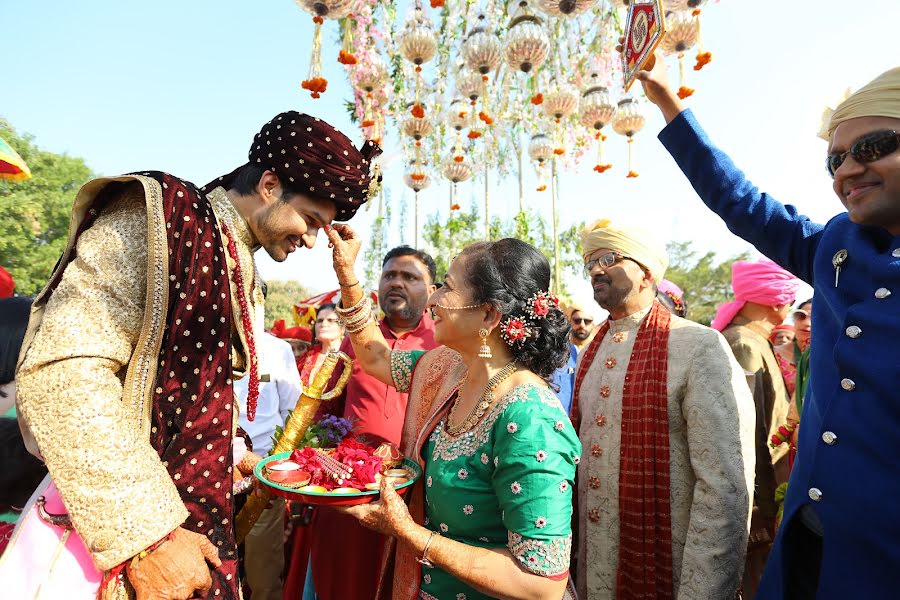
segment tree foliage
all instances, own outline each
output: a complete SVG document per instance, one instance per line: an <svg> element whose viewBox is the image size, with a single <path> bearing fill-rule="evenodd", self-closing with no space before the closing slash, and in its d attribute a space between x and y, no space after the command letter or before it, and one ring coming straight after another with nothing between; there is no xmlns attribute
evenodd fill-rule
<svg viewBox="0 0 900 600"><path fill-rule="evenodd" d="M303 300L314 295L308 289L297 281L287 280L267 280L267 292L265 304L265 328L270 330L275 320L281 319L285 320L288 327L292 327L294 323L293 318L293 306Z"/></svg>
<svg viewBox="0 0 900 600"><path fill-rule="evenodd" d="M373 222L370 237L371 241L363 256L364 274L364 281L367 289L377 289L381 274L383 257L388 252L387 243L388 232L391 221L391 197L390 192L382 187L378 202L378 214ZM366 210L372 210L372 201L366 204Z"/></svg>
<svg viewBox="0 0 900 600"><path fill-rule="evenodd" d="M435 214L427 219L422 236L426 243L425 249L434 257L437 267L438 280L442 279L454 257L458 255L465 247L484 240L484 222L477 207L474 203L467 212L457 211L443 221ZM511 220L504 221L495 216L490 223L490 236L492 240L510 237L522 240L534 246L543 253L552 266L554 262L554 248L552 232L552 224L548 224L540 214L532 210L518 212ZM581 260L578 250L577 225L560 233L560 261L563 271L581 269ZM565 283L560 293L565 296Z"/></svg>
<svg viewBox="0 0 900 600"><path fill-rule="evenodd" d="M41 150L33 142L33 136L18 134L8 122L0 118L0 135L28 164L33 175L32 179L22 182L0 182L0 264L10 272L16 283L16 294L33 296L44 286L64 249L68 231L70 213L76 191L94 175L82 159Z"/></svg>
<svg viewBox="0 0 900 600"><path fill-rule="evenodd" d="M736 261L750 259L750 254L746 252L718 262L715 252L710 252L700 255L694 250L690 241L672 242L667 245L670 264L665 277L680 287L684 292L684 298L688 305L688 318L709 326L714 316L718 305L732 299L731 274L731 264Z"/></svg>

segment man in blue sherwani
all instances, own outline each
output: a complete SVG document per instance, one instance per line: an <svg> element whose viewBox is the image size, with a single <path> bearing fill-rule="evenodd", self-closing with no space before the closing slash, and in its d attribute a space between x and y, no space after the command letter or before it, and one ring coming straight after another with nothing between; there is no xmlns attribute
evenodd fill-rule
<svg viewBox="0 0 900 600"><path fill-rule="evenodd" d="M669 85L664 63L661 59L651 69L638 74L648 98L660 108L668 124L659 136L704 203L724 220L729 229L815 288L816 307L811 356L811 377L801 420L798 458L791 475L782 524L757 598L800 600L811 598L900 598L900 311L900 67L886 72L845 100L836 110L830 121L827 167L834 180L833 190L847 210L823 225L815 223L757 189L719 148L715 147L690 111L686 110Z"/></svg>

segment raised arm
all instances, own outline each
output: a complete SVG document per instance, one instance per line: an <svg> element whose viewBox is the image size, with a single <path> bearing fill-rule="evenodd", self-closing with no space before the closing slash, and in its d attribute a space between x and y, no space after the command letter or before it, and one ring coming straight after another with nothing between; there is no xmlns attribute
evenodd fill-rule
<svg viewBox="0 0 900 600"><path fill-rule="evenodd" d="M639 72L638 77L641 81L648 99L659 107L668 124L659 135L660 140L673 157L703 202L723 220L731 231L752 244L761 252L808 283L812 284L812 260L824 227L799 214L795 207L783 204L758 189L731 160L729 156L715 146L690 111L684 105L670 86L664 61L658 59L649 70Z"/></svg>
<svg viewBox="0 0 900 600"><path fill-rule="evenodd" d="M390 386L394 386L391 370L391 349L377 324L365 293L355 272L355 261L361 247L361 240L351 228L343 223L324 227L333 248L333 265L341 290L341 306L336 310L345 322L347 331L360 366L369 375Z"/></svg>

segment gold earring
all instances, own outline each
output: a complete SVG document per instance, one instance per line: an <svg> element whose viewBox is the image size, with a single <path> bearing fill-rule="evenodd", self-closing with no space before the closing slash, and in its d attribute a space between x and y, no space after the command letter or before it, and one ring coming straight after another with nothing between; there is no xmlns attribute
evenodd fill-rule
<svg viewBox="0 0 900 600"><path fill-rule="evenodd" d="M478 357L488 359L493 357L491 349L487 342L487 336L489 335L489 331L485 328L481 328L478 333L482 340L482 344L479 350Z"/></svg>

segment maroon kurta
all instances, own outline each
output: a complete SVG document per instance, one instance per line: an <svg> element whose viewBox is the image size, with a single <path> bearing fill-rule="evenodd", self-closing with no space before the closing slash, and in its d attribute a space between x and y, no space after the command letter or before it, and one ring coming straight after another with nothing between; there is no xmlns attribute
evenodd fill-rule
<svg viewBox="0 0 900 600"><path fill-rule="evenodd" d="M318 508L313 519L312 570L316 594L323 600L370 599L376 596L379 568L384 542L384 537L361 526L355 518L328 509ZM342 416L353 421L352 435L362 438L371 445L376 446L386 441L399 446L406 409L408 396L366 374L355 360L352 376L346 388ZM398 336L392 332L385 321L380 322L381 330L389 345L394 349L413 350L430 350L437 346L434 340L434 323L426 313L415 330ZM355 359L349 338L344 341L341 350Z"/></svg>

